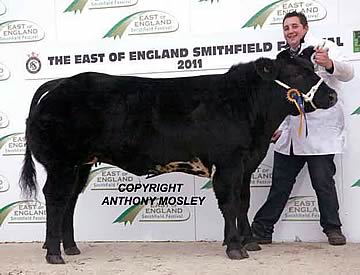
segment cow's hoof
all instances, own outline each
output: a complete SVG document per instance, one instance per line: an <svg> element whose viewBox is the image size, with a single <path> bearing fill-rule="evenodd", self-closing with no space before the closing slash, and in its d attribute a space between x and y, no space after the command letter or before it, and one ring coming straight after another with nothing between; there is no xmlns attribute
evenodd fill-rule
<svg viewBox="0 0 360 275"><path fill-rule="evenodd" d="M65 264L65 262L61 256L62 255L46 255L46 261L50 264Z"/></svg>
<svg viewBox="0 0 360 275"><path fill-rule="evenodd" d="M74 247L71 247L64 249L64 253L67 255L79 255L81 252L78 248L77 246L72 246Z"/></svg>
<svg viewBox="0 0 360 275"><path fill-rule="evenodd" d="M249 256L247 252L244 248L240 248L242 249L228 249L226 250L227 256L231 259L236 260L245 259L243 258L248 258Z"/></svg>
<svg viewBox="0 0 360 275"><path fill-rule="evenodd" d="M245 244L244 247L247 251L258 251L262 249L260 245L256 242L252 242Z"/></svg>
<svg viewBox="0 0 360 275"><path fill-rule="evenodd" d="M249 258L249 254L247 252L245 248L241 248L240 250L240 254L241 254L243 258Z"/></svg>

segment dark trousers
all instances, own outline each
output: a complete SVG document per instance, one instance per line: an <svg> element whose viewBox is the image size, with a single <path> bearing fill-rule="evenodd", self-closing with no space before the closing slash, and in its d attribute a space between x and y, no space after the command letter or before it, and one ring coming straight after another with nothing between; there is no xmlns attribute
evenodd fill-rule
<svg viewBox="0 0 360 275"><path fill-rule="evenodd" d="M320 224L325 232L335 229L340 229L341 225L338 213L339 206L336 192L335 183L333 177L336 171L333 154L327 155L312 155L308 156L290 155L284 155L274 151L274 162L272 178L272 185L266 201L256 214L254 218L253 225L256 229L265 235L270 237L274 229L274 224L278 221L285 206L288 200L297 176L305 164L307 163L312 185L315 191L317 196L320 215Z"/></svg>

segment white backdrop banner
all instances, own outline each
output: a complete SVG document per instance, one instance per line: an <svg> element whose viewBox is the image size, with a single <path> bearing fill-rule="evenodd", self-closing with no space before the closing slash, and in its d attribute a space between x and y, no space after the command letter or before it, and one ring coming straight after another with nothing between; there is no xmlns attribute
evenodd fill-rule
<svg viewBox="0 0 360 275"><path fill-rule="evenodd" d="M37 200L24 200L20 195L18 183L25 147L25 123L31 99L37 88L47 80L66 77L83 72L94 71L116 75L135 75L145 77L180 77L194 75L225 73L235 63L251 61L259 57L274 57L285 46L281 26L282 19L285 13L294 10L301 10L308 16L311 31L317 36L332 40L339 46L346 57L354 66L358 75L360 67L360 27L356 22L360 6L359 1L284 0L280 1L262 0L257 1L193 0L116 0L112 1L94 0L62 0L48 1L26 0L0 0L0 241L38 241L44 239L46 211L44 197L40 194ZM117 167L103 164L92 169L87 185L80 197L75 212L75 232L77 240L223 240L223 221L209 180L181 173L168 174L149 179L133 175ZM345 117L349 131L347 151L341 156L336 157L337 168L336 181L340 203L340 212L344 230L349 241L360 242L360 223L357 211L360 207L360 174L357 165L360 161L359 139L360 105L360 79L357 75L351 82L344 84L342 96L345 103ZM306 168L299 176L287 205L275 229L274 240L287 240L320 241L325 240L319 224L319 212L316 198ZM251 177L251 206L249 214L250 220L266 198L271 182L273 149L271 144L266 158ZM46 174L40 164L37 165L39 184L44 185Z"/></svg>

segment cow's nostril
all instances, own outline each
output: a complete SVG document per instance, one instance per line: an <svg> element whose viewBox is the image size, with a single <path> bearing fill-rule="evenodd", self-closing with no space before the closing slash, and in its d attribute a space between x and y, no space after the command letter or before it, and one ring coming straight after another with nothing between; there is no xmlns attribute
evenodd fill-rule
<svg viewBox="0 0 360 275"><path fill-rule="evenodd" d="M335 105L335 104L337 101L337 94L335 93L331 93L329 96L329 101L331 105Z"/></svg>

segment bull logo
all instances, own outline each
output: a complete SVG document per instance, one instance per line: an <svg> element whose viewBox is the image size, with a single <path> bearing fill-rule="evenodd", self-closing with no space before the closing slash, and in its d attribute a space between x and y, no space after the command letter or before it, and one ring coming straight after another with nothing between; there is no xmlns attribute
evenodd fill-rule
<svg viewBox="0 0 360 275"><path fill-rule="evenodd" d="M5 80L7 80L10 76L10 72L8 68L3 64L0 63L0 81ZM0 127L1 129L1 125Z"/></svg>
<svg viewBox="0 0 360 275"><path fill-rule="evenodd" d="M7 116L4 112L0 111L0 128L6 128L9 124L9 120Z"/></svg>
<svg viewBox="0 0 360 275"><path fill-rule="evenodd" d="M9 182L4 176L0 175L0 193L3 192L5 192L9 190L10 189L10 185Z"/></svg>
<svg viewBox="0 0 360 275"><path fill-rule="evenodd" d="M0 16L6 13L6 7L0 0Z"/></svg>

